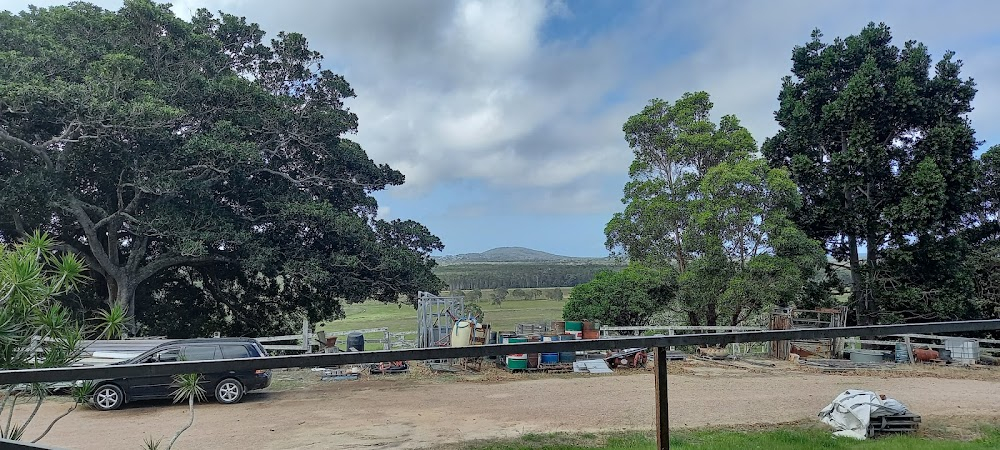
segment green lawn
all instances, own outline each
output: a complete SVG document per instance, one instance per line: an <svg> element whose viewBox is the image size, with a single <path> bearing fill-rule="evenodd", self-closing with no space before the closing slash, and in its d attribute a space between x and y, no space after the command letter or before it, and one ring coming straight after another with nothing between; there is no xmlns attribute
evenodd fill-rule
<svg viewBox="0 0 1000 450"><path fill-rule="evenodd" d="M975 441L963 442L913 437L886 437L862 442L846 438L834 438L829 432L821 430L785 430L754 432L716 431L675 431L671 438L671 449L684 450L796 450L813 449L836 450L983 450L1000 448L1000 430L993 429L983 432L983 437ZM644 433L627 433L614 435L600 436L592 434L562 434L526 435L518 439L487 444L473 444L464 448L471 450L580 450L588 449L623 450L655 449L655 439Z"/></svg>
<svg viewBox="0 0 1000 450"><path fill-rule="evenodd" d="M316 329L334 332L373 328L388 327L390 332L413 332L417 330L416 310L412 306L393 304L387 304L376 301L368 301L361 303L345 305L345 318L318 324ZM519 300L507 299L500 305L492 305L489 300L481 300L477 303L483 308L486 322L496 331L513 331L517 323L538 323L561 319L562 309L565 301L543 299L527 300ZM484 298L492 293L488 290L483 290ZM563 290L568 294L568 288Z"/></svg>

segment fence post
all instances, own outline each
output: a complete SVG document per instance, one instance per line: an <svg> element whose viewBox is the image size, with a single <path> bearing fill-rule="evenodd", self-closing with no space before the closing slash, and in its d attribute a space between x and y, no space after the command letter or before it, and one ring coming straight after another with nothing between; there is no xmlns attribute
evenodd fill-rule
<svg viewBox="0 0 1000 450"><path fill-rule="evenodd" d="M388 328L385 328L384 333L384 350L391 350L391 336L389 331Z"/></svg>
<svg viewBox="0 0 1000 450"><path fill-rule="evenodd" d="M655 391L656 399L655 403L656 413L656 424L657 446L657 450L669 450L670 445L669 441L668 398L667 376L668 372L667 363L667 349L663 347L656 347L654 351L655 353Z"/></svg>
<svg viewBox="0 0 1000 450"><path fill-rule="evenodd" d="M304 317L302 324L302 331L303 349L305 353L311 353L311 346L309 330L309 322L308 317Z"/></svg>

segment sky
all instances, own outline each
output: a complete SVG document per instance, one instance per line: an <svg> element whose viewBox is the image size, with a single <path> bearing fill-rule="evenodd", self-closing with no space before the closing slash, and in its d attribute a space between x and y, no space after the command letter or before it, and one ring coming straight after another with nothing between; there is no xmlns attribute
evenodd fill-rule
<svg viewBox="0 0 1000 450"><path fill-rule="evenodd" d="M622 132L622 124L654 97L672 101L686 92L707 90L715 104L714 117L735 113L760 144L779 129L773 119L781 78L790 73L792 47L808 42L811 30L821 28L825 41L858 33L868 22L884 22L892 28L896 46L913 39L927 44L935 60L951 49L965 62L963 74L976 80L979 89L970 118L984 150L1000 140L1000 28L994 27L1000 1L941 2L920 0L809 2L793 0L697 0L664 2L649 0L283 0L175 0L173 11L187 19L200 7L247 17L273 36L280 31L301 31L325 58L324 66L344 75L358 95L346 103L359 117L359 131L353 137L376 163L388 163L406 176L406 183L376 194L383 219L414 219L428 226L445 244L444 254L478 252L501 246L522 246L569 256L606 256L603 228L614 213L622 210L621 197L632 155ZM49 0L0 0L0 9L19 11L31 4L42 7L66 2ZM95 4L114 10L123 0L93 0Z"/></svg>

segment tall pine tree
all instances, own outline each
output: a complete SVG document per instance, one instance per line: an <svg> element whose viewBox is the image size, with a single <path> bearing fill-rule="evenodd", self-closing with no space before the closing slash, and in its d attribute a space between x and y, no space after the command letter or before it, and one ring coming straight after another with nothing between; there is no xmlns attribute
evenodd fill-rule
<svg viewBox="0 0 1000 450"><path fill-rule="evenodd" d="M763 153L773 166L788 168L806 203L794 218L810 236L824 241L830 254L847 263L852 280L852 301L859 324L877 322L885 275L882 264L888 250L920 242L936 242L956 233L969 207L976 171L973 153L978 146L967 117L976 91L972 80L960 78L962 63L949 51L934 65L926 45L909 40L900 48L893 45L889 26L871 23L856 35L826 43L817 29L809 42L792 51L792 75L784 78L776 118L782 129L764 144Z"/></svg>

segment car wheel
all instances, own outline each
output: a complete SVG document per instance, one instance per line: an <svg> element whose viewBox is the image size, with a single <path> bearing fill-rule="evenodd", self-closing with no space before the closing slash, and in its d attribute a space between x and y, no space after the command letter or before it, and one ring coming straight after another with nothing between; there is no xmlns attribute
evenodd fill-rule
<svg viewBox="0 0 1000 450"><path fill-rule="evenodd" d="M103 411L108 411L118 409L124 402L124 394L121 388L113 384L106 384L100 386L94 390L92 397L92 403L96 409Z"/></svg>
<svg viewBox="0 0 1000 450"><path fill-rule="evenodd" d="M229 378L222 381L215 387L215 397L218 402L224 404L231 404L239 402L244 395L245 391L244 386L237 380Z"/></svg>

